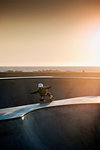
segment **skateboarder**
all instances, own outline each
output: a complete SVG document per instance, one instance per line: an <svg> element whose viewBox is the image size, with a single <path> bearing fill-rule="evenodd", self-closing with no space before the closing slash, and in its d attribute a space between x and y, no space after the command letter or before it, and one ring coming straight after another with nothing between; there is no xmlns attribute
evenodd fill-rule
<svg viewBox="0 0 100 150"><path fill-rule="evenodd" d="M30 94L34 94L39 93L41 97L40 100L40 101L44 101L44 100L46 96L50 98L51 101L53 98L52 94L49 92L46 91L50 88L52 87L50 86L45 87L47 86L43 86L43 83L39 83L38 85L38 89Z"/></svg>

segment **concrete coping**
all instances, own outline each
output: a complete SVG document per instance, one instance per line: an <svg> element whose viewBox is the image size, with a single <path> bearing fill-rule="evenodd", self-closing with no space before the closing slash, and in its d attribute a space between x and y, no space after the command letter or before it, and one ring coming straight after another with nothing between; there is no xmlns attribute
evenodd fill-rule
<svg viewBox="0 0 100 150"><path fill-rule="evenodd" d="M100 77L90 77L80 76L82 77L75 76L77 77L73 76L75 77L71 76L68 77L64 76L25 76L21 77L0 77L0 80L11 80L15 79L13 80L22 79L43 79L41 78L46 79L85 79L96 80L100 80Z"/></svg>
<svg viewBox="0 0 100 150"><path fill-rule="evenodd" d="M16 107L12 107L8 108L0 109L0 120L7 120L19 118L22 118L23 121L24 117L24 116L32 111L38 110L40 109L53 107L62 106L69 105L84 104L100 104L100 96L88 96L86 97L80 97L67 99L59 100L54 101L50 103L44 103L40 104L40 103L28 105L25 105Z"/></svg>

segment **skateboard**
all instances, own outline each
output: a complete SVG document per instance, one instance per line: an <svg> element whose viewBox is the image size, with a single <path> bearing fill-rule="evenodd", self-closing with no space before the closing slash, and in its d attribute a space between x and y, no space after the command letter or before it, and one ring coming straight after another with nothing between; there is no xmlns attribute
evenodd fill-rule
<svg viewBox="0 0 100 150"><path fill-rule="evenodd" d="M39 102L42 103L50 103L54 101L55 100L54 96L51 100L49 97L45 97L42 101Z"/></svg>

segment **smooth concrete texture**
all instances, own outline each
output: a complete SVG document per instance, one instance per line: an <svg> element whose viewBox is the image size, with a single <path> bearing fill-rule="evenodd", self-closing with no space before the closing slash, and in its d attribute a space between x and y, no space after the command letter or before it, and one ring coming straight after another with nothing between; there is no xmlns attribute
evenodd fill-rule
<svg viewBox="0 0 100 150"><path fill-rule="evenodd" d="M36 90L37 88L37 84L41 82L46 86L50 85L52 88L48 90L52 93L56 100L60 100L72 98L76 97L93 96L99 96L100 94L100 80L97 78L92 78L92 79L88 77L84 78L80 77L71 77L71 76L67 78L64 77L62 78L55 76L56 77L48 76L36 76L32 77L17 77L19 78L13 77L8 77L0 80L0 108L6 108L19 106L24 105L35 104L40 102L40 98L39 94L33 94L35 95L30 94L31 92Z"/></svg>
<svg viewBox="0 0 100 150"><path fill-rule="evenodd" d="M41 103L29 105L26 105L17 107L13 107L4 109L0 109L0 120L12 119L21 117L32 111L48 107L54 107L68 105L83 104L88 104L88 103L92 104L96 103L99 104L100 102L100 96L96 97L98 96L89 96L91 97L87 96L89 97L83 97L68 99L61 100L50 102L52 103Z"/></svg>
<svg viewBox="0 0 100 150"><path fill-rule="evenodd" d="M28 76L26 77L1 77L0 80L11 80L16 79L14 80L21 79L29 79L42 78L55 78L52 76Z"/></svg>
<svg viewBox="0 0 100 150"><path fill-rule="evenodd" d="M69 76L71 77L57 76L26 76L24 77L0 77L0 80L11 80L16 79L14 80L21 79L37 79L37 78L41 79L39 78L43 79L41 78L50 79L48 78L57 79L64 79L62 78L67 79L93 79L100 80L100 77L83 77L85 76L81 77L77 77Z"/></svg>
<svg viewBox="0 0 100 150"><path fill-rule="evenodd" d="M100 148L100 97L82 97L80 98L76 98L56 101L52 103L45 104L41 104L29 105L0 110L1 117L6 116L7 117L0 121L0 148L3 150L7 149L16 150L23 150L21 149L28 150L68 150L99 150ZM21 112L22 114L19 113L16 119L16 116L18 112ZM24 114L24 118L20 116ZM13 116L13 119L11 119L11 116ZM22 112L21 110L22 107ZM8 115L11 114L10 116ZM14 118L15 115L15 120Z"/></svg>

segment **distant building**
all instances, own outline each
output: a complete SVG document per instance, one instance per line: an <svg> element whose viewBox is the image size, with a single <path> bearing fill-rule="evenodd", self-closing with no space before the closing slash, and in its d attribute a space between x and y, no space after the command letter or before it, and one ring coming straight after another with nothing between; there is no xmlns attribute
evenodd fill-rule
<svg viewBox="0 0 100 150"><path fill-rule="evenodd" d="M82 70L82 72L85 72L85 70Z"/></svg>

